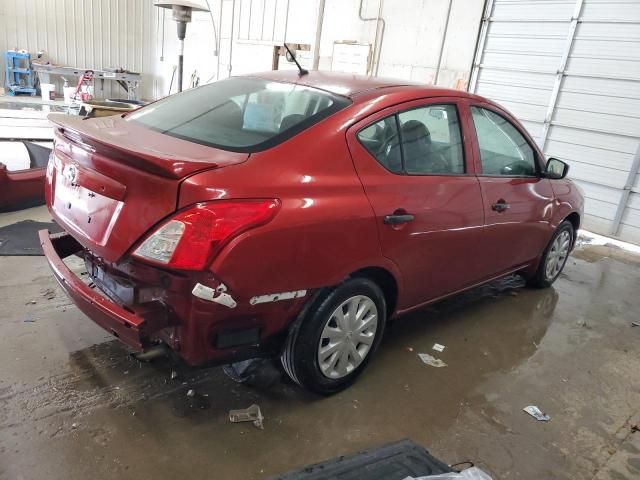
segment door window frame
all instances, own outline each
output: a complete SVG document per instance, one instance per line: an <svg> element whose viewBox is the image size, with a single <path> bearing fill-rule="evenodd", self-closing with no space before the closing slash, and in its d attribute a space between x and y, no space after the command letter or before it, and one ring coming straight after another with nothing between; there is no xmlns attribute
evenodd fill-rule
<svg viewBox="0 0 640 480"><path fill-rule="evenodd" d="M507 112L489 103L470 100L466 100L463 106L466 110L468 122L469 136L473 145L475 161L475 169L477 177L504 178L521 178L525 179L542 178L542 174L544 170L544 164L541 160L544 156L537 145L526 130ZM476 129L472 114L471 107L482 108L491 111L505 120L522 135L525 141L533 151L534 157L534 162L536 171L535 175L511 175L489 174L483 173L480 148Z"/></svg>
<svg viewBox="0 0 640 480"><path fill-rule="evenodd" d="M375 164L388 173L399 177L432 177L436 176L457 177L464 177L476 175L476 168L473 149L468 137L468 128L464 117L468 115L468 110L463 110L462 103L463 98L457 97L444 96L442 97L429 97L407 101L390 106L375 113L360 121L350 128L349 131L356 143L370 155ZM386 118L393 116L398 132L399 141L402 142L402 137L398 115L403 112L440 105L451 105L455 108L458 119L462 149L464 172L460 173L407 173L404 167L404 150L401 146L402 164L403 170L400 174L389 170L371 154L357 136L361 131Z"/></svg>

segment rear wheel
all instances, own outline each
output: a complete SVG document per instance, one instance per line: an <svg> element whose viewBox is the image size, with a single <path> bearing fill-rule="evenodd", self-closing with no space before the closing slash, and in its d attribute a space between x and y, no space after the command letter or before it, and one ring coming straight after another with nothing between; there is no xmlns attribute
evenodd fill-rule
<svg viewBox="0 0 640 480"><path fill-rule="evenodd" d="M553 284L563 270L574 242L575 231L571 222L567 221L563 221L558 227L544 252L536 273L528 281L528 285L538 288L545 288Z"/></svg>
<svg viewBox="0 0 640 480"><path fill-rule="evenodd" d="M335 393L349 386L364 369L380 343L384 330L386 318L386 307L384 295L376 283L366 278L351 278L328 292L324 292L307 307L291 328L281 359L284 369L293 380L303 387L320 394L330 394Z"/></svg>

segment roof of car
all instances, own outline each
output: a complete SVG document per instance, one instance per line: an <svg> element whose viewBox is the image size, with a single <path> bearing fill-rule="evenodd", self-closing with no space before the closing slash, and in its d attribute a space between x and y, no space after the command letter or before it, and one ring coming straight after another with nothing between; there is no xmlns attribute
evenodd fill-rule
<svg viewBox="0 0 640 480"><path fill-rule="evenodd" d="M367 91L391 87L398 87L407 86L426 90L425 95L441 95L445 93L454 92L458 95L467 93L455 90L451 90L409 80L375 77L337 72L311 71L307 74L300 76L297 70L278 70L247 75L275 81L299 84L324 90L341 96L352 97Z"/></svg>

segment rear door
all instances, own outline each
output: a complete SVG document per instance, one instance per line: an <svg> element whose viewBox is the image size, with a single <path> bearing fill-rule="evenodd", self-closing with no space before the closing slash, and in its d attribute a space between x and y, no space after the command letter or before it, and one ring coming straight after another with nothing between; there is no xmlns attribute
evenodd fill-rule
<svg viewBox="0 0 640 480"><path fill-rule="evenodd" d="M553 192L549 180L541 178L542 156L524 129L500 110L489 104L469 102L463 108L469 108L472 127L471 135L478 175L484 201L485 221L485 232L482 256L487 262L486 269L493 274L498 274L531 261L541 254L550 237L552 228L550 224L553 206Z"/></svg>
<svg viewBox="0 0 640 480"><path fill-rule="evenodd" d="M482 236L484 216L479 182L473 171L472 152L461 127L458 99L441 97L410 102L386 109L371 116L350 128L347 135L349 147L358 173L375 214L383 255L395 262L402 274L404 288L398 304L400 311L453 292L477 281L484 275L475 249Z"/></svg>

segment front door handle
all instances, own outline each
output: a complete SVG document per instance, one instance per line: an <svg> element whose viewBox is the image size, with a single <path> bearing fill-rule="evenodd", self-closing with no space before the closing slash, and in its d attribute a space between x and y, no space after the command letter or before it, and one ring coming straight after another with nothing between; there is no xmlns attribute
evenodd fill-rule
<svg viewBox="0 0 640 480"><path fill-rule="evenodd" d="M509 204L503 199L499 199L496 203L492 204L491 208L495 211L500 213L505 211L509 208Z"/></svg>
<svg viewBox="0 0 640 480"><path fill-rule="evenodd" d="M414 220L414 215L410 214L394 214L392 215L386 215L383 221L385 225L398 225L410 222Z"/></svg>

